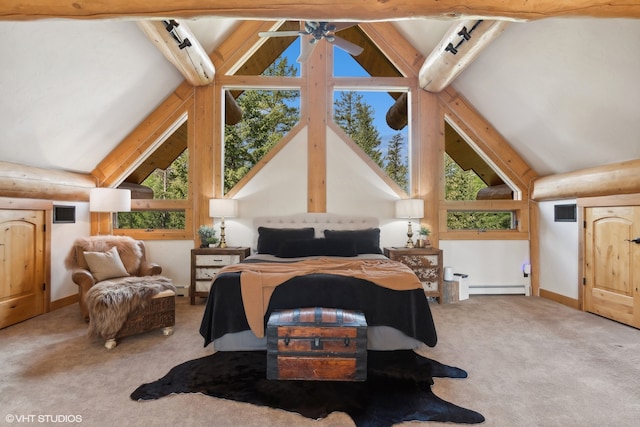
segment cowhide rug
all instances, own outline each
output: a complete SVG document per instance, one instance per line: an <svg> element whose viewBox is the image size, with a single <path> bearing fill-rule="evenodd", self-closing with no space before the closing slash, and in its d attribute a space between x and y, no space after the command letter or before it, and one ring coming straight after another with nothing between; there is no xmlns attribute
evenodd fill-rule
<svg viewBox="0 0 640 427"><path fill-rule="evenodd" d="M442 400L432 393L433 377L466 378L467 374L464 370L448 366L427 358L422 357L409 350L403 351L368 352L367 380L362 382L296 381L266 380L266 351L217 352L209 356L183 363L171 369L163 378L151 383L141 385L131 395L132 400L152 400L175 393L202 393L210 396L295 412L312 419L321 419L335 411L347 413L359 427L369 426L382 427L405 421L435 421L473 424L483 422L485 418L481 414Z"/></svg>

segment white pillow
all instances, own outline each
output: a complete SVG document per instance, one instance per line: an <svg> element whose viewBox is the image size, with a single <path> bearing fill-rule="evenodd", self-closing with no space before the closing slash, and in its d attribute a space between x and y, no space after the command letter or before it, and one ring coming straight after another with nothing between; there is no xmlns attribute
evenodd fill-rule
<svg viewBox="0 0 640 427"><path fill-rule="evenodd" d="M129 275L124 266L116 248L112 247L108 252L83 252L86 261L92 274L98 282L100 281L112 278L129 276Z"/></svg>

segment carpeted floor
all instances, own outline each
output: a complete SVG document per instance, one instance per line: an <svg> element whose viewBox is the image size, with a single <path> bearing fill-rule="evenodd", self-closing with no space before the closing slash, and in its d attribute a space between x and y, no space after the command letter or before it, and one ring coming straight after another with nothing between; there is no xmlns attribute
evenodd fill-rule
<svg viewBox="0 0 640 427"><path fill-rule="evenodd" d="M469 374L467 379L435 378L432 390L440 398L480 413L487 419L482 426L636 427L640 416L640 331L632 328L537 297L511 296L472 296L469 300L454 304L431 305L439 339L437 346L419 351L423 356L463 369ZM180 363L212 355L212 348L203 348L203 341L198 332L204 305L188 305L188 299L180 298L177 304L177 325L174 335L167 337L156 331L123 339L114 350L107 351L101 341L86 338L87 328L77 306L70 306L0 330L0 426L17 424L7 422L7 415L80 415L84 426L148 426L313 427L354 427L354 421L345 413L337 412L319 420L312 420L291 412L197 394L179 394L152 401L133 401L129 396L139 385L157 380ZM429 422L407 422L400 425L446 426L451 423Z"/></svg>

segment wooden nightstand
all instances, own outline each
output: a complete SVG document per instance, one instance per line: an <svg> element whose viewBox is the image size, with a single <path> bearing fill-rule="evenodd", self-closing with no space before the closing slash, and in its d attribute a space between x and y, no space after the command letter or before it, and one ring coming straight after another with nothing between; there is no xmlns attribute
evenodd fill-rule
<svg viewBox="0 0 640 427"><path fill-rule="evenodd" d="M195 297L208 297L211 285L215 276L222 267L238 263L242 261L246 257L250 255L250 247L228 247L226 248L200 248L191 250L191 270L190 301L191 305L195 304Z"/></svg>
<svg viewBox="0 0 640 427"><path fill-rule="evenodd" d="M385 247L384 250L384 255L393 260L401 262L411 268L416 274L421 281L427 297L435 297L439 303L442 303L443 277L442 256L442 250L430 247L424 248Z"/></svg>

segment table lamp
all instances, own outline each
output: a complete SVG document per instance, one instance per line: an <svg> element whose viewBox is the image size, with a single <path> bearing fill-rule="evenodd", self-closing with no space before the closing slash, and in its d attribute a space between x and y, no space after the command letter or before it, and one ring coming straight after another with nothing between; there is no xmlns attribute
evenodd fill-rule
<svg viewBox="0 0 640 427"><path fill-rule="evenodd" d="M412 238L413 235L411 221L413 219L421 219L424 215L424 201L420 199L402 199L395 202L396 217L399 218L408 219L408 231L407 233L408 239L405 247L413 249L414 245Z"/></svg>
<svg viewBox="0 0 640 427"><path fill-rule="evenodd" d="M225 217L235 217L237 214L237 200L231 199L210 199L209 204L209 216L213 218L217 217L221 217L221 230L219 248L226 248L227 246L225 238Z"/></svg>

